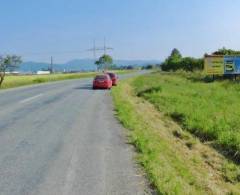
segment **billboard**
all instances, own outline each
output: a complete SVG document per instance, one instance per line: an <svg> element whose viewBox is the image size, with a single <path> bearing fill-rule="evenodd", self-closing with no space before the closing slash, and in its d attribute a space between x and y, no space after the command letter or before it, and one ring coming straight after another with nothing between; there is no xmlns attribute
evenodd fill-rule
<svg viewBox="0 0 240 195"><path fill-rule="evenodd" d="M206 56L204 62L204 67L206 74L213 75L220 75L224 74L224 56Z"/></svg>
<svg viewBox="0 0 240 195"><path fill-rule="evenodd" d="M224 59L224 74L240 74L240 56L225 56Z"/></svg>
<svg viewBox="0 0 240 195"><path fill-rule="evenodd" d="M214 75L233 74L240 74L240 56L222 56L212 55L210 56L205 56L204 65L204 67L206 74L210 75Z"/></svg>

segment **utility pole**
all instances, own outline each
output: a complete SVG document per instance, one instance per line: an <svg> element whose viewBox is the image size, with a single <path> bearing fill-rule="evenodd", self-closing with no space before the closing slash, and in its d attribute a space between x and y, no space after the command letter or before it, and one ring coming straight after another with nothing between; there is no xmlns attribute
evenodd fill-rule
<svg viewBox="0 0 240 195"><path fill-rule="evenodd" d="M94 42L93 45L94 43L93 48L93 53L94 61L96 61L96 43L94 38Z"/></svg>
<svg viewBox="0 0 240 195"><path fill-rule="evenodd" d="M51 63L50 68L50 72L53 73L53 56L51 56Z"/></svg>
<svg viewBox="0 0 240 195"><path fill-rule="evenodd" d="M106 44L106 39L104 36L104 45L103 49L101 48L98 50L104 50L104 55L106 55L108 50L114 50L114 48L110 47L109 48Z"/></svg>
<svg viewBox="0 0 240 195"><path fill-rule="evenodd" d="M106 49L107 51L106 44L106 38L104 36L104 55L106 55Z"/></svg>

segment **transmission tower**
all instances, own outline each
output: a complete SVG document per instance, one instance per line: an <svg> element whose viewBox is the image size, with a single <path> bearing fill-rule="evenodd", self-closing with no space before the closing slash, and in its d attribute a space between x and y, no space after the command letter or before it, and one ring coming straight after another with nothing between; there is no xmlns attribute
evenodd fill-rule
<svg viewBox="0 0 240 195"><path fill-rule="evenodd" d="M97 51L103 51L105 56L107 53L107 51L114 50L114 48L106 46L106 40L104 37L104 46L102 47L96 47L95 39L93 42L93 48L86 50L89 51L93 52L93 57L96 62L96 55Z"/></svg>

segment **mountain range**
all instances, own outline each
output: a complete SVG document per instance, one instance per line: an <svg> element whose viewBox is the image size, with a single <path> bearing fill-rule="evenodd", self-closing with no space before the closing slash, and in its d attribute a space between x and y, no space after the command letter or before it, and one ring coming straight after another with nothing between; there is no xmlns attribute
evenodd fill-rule
<svg viewBox="0 0 240 195"><path fill-rule="evenodd" d="M94 70L96 69L96 65L95 65L93 60L91 59L76 59L65 63L59 64L53 64L53 69L56 71L89 71ZM18 71L23 72L35 72L41 70L45 70L49 68L50 66L50 64L49 63L39 62L27 61L29 62L24 62L19 66ZM119 67L122 66L128 66L130 65L135 67L139 67L144 66L150 64L158 64L162 62L159 60L115 60L114 63L115 64Z"/></svg>

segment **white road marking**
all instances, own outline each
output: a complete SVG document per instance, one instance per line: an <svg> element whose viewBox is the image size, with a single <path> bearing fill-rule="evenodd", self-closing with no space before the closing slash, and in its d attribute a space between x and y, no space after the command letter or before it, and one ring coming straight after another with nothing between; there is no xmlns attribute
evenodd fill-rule
<svg viewBox="0 0 240 195"><path fill-rule="evenodd" d="M26 103L33 100L42 96L44 94L38 94L38 95L28 98L25 99L19 102L21 103L24 104L22 103Z"/></svg>

